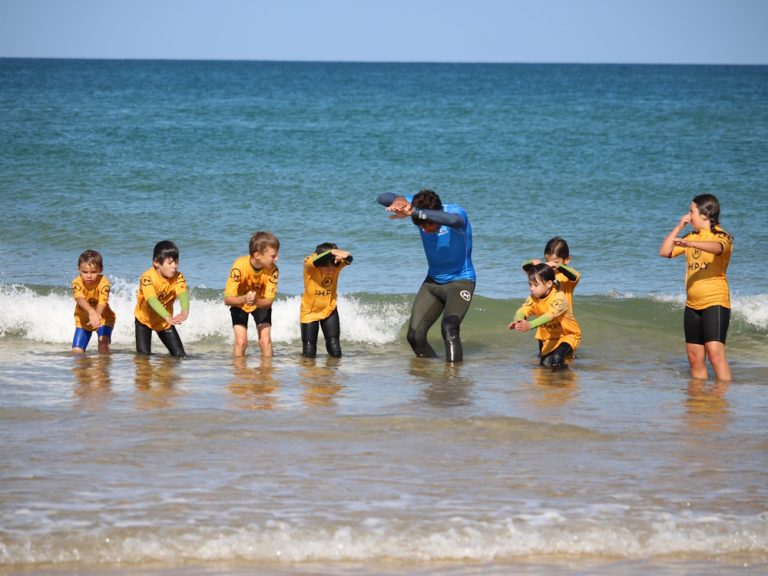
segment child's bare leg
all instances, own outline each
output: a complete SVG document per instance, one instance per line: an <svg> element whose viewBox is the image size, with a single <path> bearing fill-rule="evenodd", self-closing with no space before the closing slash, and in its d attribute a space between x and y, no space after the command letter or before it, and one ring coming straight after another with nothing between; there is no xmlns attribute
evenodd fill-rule
<svg viewBox="0 0 768 576"><path fill-rule="evenodd" d="M233 325L234 336L233 357L244 356L247 348L247 327L240 325Z"/></svg>
<svg viewBox="0 0 768 576"><path fill-rule="evenodd" d="M718 380L728 382L732 380L732 373L726 357L725 346L724 342L714 341L705 342L704 348Z"/></svg>
<svg viewBox="0 0 768 576"><path fill-rule="evenodd" d="M705 349L703 345L697 344L686 343L686 349L692 378L707 379L708 375L705 362Z"/></svg>
<svg viewBox="0 0 768 576"><path fill-rule="evenodd" d="M262 356L269 357L273 356L273 350L271 338L271 324L261 324L257 326L259 343L261 350Z"/></svg>
<svg viewBox="0 0 768 576"><path fill-rule="evenodd" d="M98 352L104 354L110 354L110 349L111 337L104 335L98 337Z"/></svg>

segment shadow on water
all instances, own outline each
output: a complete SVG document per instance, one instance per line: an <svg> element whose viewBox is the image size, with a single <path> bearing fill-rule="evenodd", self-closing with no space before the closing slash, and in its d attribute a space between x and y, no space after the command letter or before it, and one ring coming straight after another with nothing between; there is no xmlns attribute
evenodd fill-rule
<svg viewBox="0 0 768 576"><path fill-rule="evenodd" d="M577 370L568 368L556 370L544 367L532 368L533 383L534 387L541 393L537 397L537 404L543 407L548 407L563 406L571 402L577 398L579 394L579 375Z"/></svg>
<svg viewBox="0 0 768 576"><path fill-rule="evenodd" d="M182 379L177 370L179 363L184 361L180 358L171 356L149 356L138 354L134 357L135 374L136 404L137 409L147 409L168 408L173 406L180 395L179 385Z"/></svg>
<svg viewBox="0 0 768 576"><path fill-rule="evenodd" d="M104 407L114 395L110 374L112 359L109 354L101 354L94 356L83 354L73 358L74 364L71 370L76 383L74 394L83 407L94 409Z"/></svg>
<svg viewBox="0 0 768 576"><path fill-rule="evenodd" d="M337 395L344 387L341 381L341 375L338 369L341 362L341 358L327 357L325 359L307 358L302 357L299 361L299 378L303 389L302 398L305 404L312 407L328 407L335 406Z"/></svg>
<svg viewBox="0 0 768 576"><path fill-rule="evenodd" d="M277 404L277 393L279 389L279 383L275 377L275 370L271 357L247 356L232 357L232 378L228 386L229 391L237 401L239 407L250 410L273 410ZM258 366L248 366L249 357L253 363L258 359Z"/></svg>
<svg viewBox="0 0 768 576"><path fill-rule="evenodd" d="M686 423L692 430L712 432L725 430L731 419L730 404L726 396L731 383L719 381L711 382L699 379L691 379L688 384L685 402L686 412Z"/></svg>
<svg viewBox="0 0 768 576"><path fill-rule="evenodd" d="M448 363L441 360L422 358L412 358L409 370L409 374L427 385L423 390L425 402L431 406L441 408L465 406L472 404L472 390L474 383L470 378L462 375L463 364Z"/></svg>

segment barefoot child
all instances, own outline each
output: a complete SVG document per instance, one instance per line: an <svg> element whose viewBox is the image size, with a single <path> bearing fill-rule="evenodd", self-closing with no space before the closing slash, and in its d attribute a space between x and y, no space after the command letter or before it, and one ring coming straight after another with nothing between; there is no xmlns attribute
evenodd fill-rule
<svg viewBox="0 0 768 576"><path fill-rule="evenodd" d="M269 357L273 354L271 336L272 314L272 304L276 296L279 277L279 271L276 265L280 243L276 236L266 231L258 231L253 234L249 243L249 254L236 259L231 267L224 291L224 304L230 307L234 336L233 357L244 356L248 342L248 316L253 316L258 332L258 340L262 356Z"/></svg>
<svg viewBox="0 0 768 576"><path fill-rule="evenodd" d="M726 272L732 252L733 238L719 224L720 205L717 198L709 194L702 194L693 198L688 211L664 239L659 250L660 257L672 258L685 254L687 263L686 286L687 295L684 322L686 349L692 377L705 380L708 376L705 360L708 358L718 380L729 381L733 378L726 356L725 345L730 317L730 297ZM688 224L694 229L682 238L678 235Z"/></svg>
<svg viewBox="0 0 768 576"><path fill-rule="evenodd" d="M98 337L98 353L110 353L111 336L115 322L115 315L109 306L110 283L103 273L103 260L99 251L87 250L79 256L78 263L79 276L74 279L71 284L73 295L76 302L74 314L76 327L71 350L75 353L84 353L94 330Z"/></svg>

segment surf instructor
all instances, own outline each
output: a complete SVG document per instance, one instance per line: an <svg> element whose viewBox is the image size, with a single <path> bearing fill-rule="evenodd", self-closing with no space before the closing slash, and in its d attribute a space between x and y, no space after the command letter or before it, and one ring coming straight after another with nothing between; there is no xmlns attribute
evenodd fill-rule
<svg viewBox="0 0 768 576"><path fill-rule="evenodd" d="M466 212L460 205L443 203L434 191L425 189L412 196L398 196L392 193L381 193L376 200L391 213L390 219L410 218L419 229L428 265L428 273L418 292L413 305L407 335L408 341L417 357L437 357L436 353L427 340L427 332L442 313L441 332L445 344L446 362L460 362L464 359L460 334L460 325L468 310L475 287L476 275L471 261L472 243L471 226Z"/></svg>

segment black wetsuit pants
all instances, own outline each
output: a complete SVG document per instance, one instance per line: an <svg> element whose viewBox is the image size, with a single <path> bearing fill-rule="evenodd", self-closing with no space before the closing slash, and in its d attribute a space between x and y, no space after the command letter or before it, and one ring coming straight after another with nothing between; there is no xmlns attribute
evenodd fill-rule
<svg viewBox="0 0 768 576"><path fill-rule="evenodd" d="M156 331L159 337L172 356L177 356L181 357L186 356L182 343L175 326L171 326L168 330ZM151 355L151 340L153 330L135 319L135 329L136 351L140 354Z"/></svg>
<svg viewBox="0 0 768 576"><path fill-rule="evenodd" d="M340 343L340 322L338 310L334 309L333 313L325 319L308 323L301 323L302 353L303 356L312 358L316 356L319 329L322 329L328 354L333 357L339 357L342 355Z"/></svg>
<svg viewBox="0 0 768 576"><path fill-rule="evenodd" d="M422 357L437 357L436 353L427 340L427 333L442 313L441 332L445 345L447 362L459 362L463 360L463 351L460 336L460 324L468 310L476 284L469 280L459 280L440 285L428 276L420 288L413 305L407 336L408 341L417 356Z"/></svg>
<svg viewBox="0 0 768 576"><path fill-rule="evenodd" d="M573 349L569 343L561 343L556 349L546 355L540 356L540 365L543 366L555 368L561 368L566 366L565 358L573 352ZM541 353L543 342L539 340L539 349Z"/></svg>

